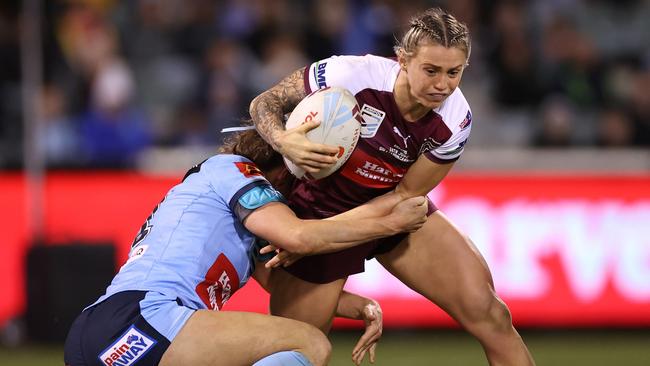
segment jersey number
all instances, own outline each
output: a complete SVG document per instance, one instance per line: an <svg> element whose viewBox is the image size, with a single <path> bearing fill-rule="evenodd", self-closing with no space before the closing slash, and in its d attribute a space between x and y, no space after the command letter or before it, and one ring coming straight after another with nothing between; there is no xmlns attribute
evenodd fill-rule
<svg viewBox="0 0 650 366"><path fill-rule="evenodd" d="M158 209L160 205L164 200L164 199L154 208L152 212L147 218L141 227L136 236L131 246L131 250L134 248L142 242L149 233L153 226L151 223L154 215Z"/></svg>

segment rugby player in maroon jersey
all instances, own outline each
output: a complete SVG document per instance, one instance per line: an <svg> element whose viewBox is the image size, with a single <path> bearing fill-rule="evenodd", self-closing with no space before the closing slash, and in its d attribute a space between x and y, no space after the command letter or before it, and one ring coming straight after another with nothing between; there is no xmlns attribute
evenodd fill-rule
<svg viewBox="0 0 650 366"><path fill-rule="evenodd" d="M251 116L259 133L280 153L310 173L332 165L338 148L309 142L302 131L283 129L283 115L290 112L310 91L325 87L344 87L351 91L357 99L364 122L358 144L351 157L338 172L320 181L297 181L289 198L292 209L302 218L322 218L332 216L387 192L404 197L425 195L437 186L448 173L463 151L471 129L472 115L468 104L458 86L470 55L470 38L468 28L445 11L435 8L417 15L411 20L409 29L395 48L397 60L373 56L333 56L296 71L254 99L250 106ZM387 238L336 253L305 257L281 270L273 271L271 310L273 314L306 321L327 332L330 327L339 294L348 276L364 271L364 260L374 257L390 272L407 285L446 311L480 342L491 365L533 365L534 361L520 336L513 326L508 308L495 292L492 278L486 262L473 243L434 205L430 203L430 215L425 225L415 233Z"/></svg>

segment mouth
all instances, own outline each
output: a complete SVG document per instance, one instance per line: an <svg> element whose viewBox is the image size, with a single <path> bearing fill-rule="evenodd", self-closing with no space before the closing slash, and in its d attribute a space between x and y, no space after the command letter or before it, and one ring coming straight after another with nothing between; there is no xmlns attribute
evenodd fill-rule
<svg viewBox="0 0 650 366"><path fill-rule="evenodd" d="M426 99L431 102L435 102L438 103L444 101L448 95L444 93L429 93L425 95Z"/></svg>
<svg viewBox="0 0 650 366"><path fill-rule="evenodd" d="M443 93L426 93L428 94L424 94L423 102L426 104L437 107L438 106L443 102L444 102L448 95Z"/></svg>

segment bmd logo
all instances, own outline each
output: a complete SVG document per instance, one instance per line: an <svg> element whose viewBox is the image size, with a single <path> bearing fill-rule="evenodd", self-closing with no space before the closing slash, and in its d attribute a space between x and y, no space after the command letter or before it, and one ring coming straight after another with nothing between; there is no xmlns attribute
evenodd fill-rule
<svg viewBox="0 0 650 366"><path fill-rule="evenodd" d="M133 365L149 351L156 343L156 341L148 336L133 325L114 343L101 353L98 357L104 366L122 366Z"/></svg>
<svg viewBox="0 0 650 366"><path fill-rule="evenodd" d="M314 69L314 78L316 82L319 89L324 88L328 85L326 85L325 74L325 70L327 63L325 62L323 63L317 63L315 68Z"/></svg>

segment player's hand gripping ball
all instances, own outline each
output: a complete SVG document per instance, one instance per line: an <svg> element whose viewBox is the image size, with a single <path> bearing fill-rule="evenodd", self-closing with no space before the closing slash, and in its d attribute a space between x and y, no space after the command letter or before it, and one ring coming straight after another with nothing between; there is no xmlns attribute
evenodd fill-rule
<svg viewBox="0 0 650 366"><path fill-rule="evenodd" d="M337 162L329 168L323 169L316 173L309 173L286 158L285 163L289 171L298 178L303 179L316 180L324 178L335 172L347 161L355 147L360 136L361 122L361 117L356 99L346 88L329 87L315 91L303 99L295 108L286 122L286 130L294 128L304 123L314 120L321 121L319 126L307 132L306 136L310 141L338 147Z"/></svg>

